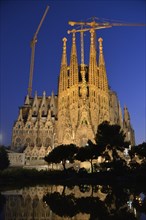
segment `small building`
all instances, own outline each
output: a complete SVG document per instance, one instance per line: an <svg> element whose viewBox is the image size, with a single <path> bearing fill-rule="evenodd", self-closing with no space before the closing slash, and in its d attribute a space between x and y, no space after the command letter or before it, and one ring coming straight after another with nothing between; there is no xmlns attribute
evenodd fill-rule
<svg viewBox="0 0 146 220"><path fill-rule="evenodd" d="M25 163L25 153L20 153L8 150L7 153L8 153L8 157L10 162L10 167L23 167Z"/></svg>

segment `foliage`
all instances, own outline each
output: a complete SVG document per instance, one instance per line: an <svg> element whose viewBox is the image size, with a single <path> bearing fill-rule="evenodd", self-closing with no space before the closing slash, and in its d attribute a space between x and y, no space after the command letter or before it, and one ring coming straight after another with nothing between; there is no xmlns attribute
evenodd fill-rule
<svg viewBox="0 0 146 220"><path fill-rule="evenodd" d="M5 169L9 166L9 162L8 155L4 147L1 146L0 149L0 170L4 170Z"/></svg>
<svg viewBox="0 0 146 220"><path fill-rule="evenodd" d="M0 193L0 214L3 209L6 202L6 198L2 195Z"/></svg>
<svg viewBox="0 0 146 220"><path fill-rule="evenodd" d="M104 148L107 146L113 147L117 147L120 150L124 149L122 148L124 147L128 147L129 143L125 141L125 136L119 125L110 125L109 122L105 121L99 125L97 131L97 133L95 139L98 146Z"/></svg>
<svg viewBox="0 0 146 220"><path fill-rule="evenodd" d="M101 165L103 169L108 170L114 170L118 173L119 171L120 173L125 171L126 169L126 164L122 157L121 153L118 152L123 152L125 148L129 146L129 142L126 142L125 140L125 136L120 126L118 125L110 125L109 122L105 121L103 123L98 126L98 128L96 136L96 142L103 158L105 158L105 162Z"/></svg>
<svg viewBox="0 0 146 220"><path fill-rule="evenodd" d="M74 156L78 151L78 147L77 147L73 144L69 144L71 145L61 145L53 149L44 159L49 163L58 163L62 162L62 163L64 170L66 169L65 165L67 160L68 160L72 163L73 163L74 157Z"/></svg>
<svg viewBox="0 0 146 220"><path fill-rule="evenodd" d="M92 141L89 140L86 146L84 147L79 148L79 150L76 156L76 159L81 161L81 162L85 161L89 161L91 165L91 169L93 173L93 159L96 159L99 155L98 149L97 145L93 144Z"/></svg>
<svg viewBox="0 0 146 220"><path fill-rule="evenodd" d="M44 196L43 201L45 201L49 206L53 212L62 217L65 216L65 217L67 216L72 217L78 213L77 209L74 196L72 195L64 196L66 195L61 195L57 192L56 192L52 194L46 194L48 195Z"/></svg>
<svg viewBox="0 0 146 220"><path fill-rule="evenodd" d="M132 157L136 154L142 157L146 157L146 142L142 142L144 143L138 145L131 148L130 155Z"/></svg>
<svg viewBox="0 0 146 220"><path fill-rule="evenodd" d="M116 186L111 188L111 187L103 186L99 186L99 193L103 193L107 196L106 197L104 201L101 200L99 195L97 193L95 197L93 195L91 196L76 197L73 193L69 194L65 195L65 194L61 195L60 193L56 192L45 195L43 199L53 212L58 215L62 217L66 217L70 218L74 216L76 218L75 216L80 213L88 214L90 216L89 219L98 219L102 220L107 219L114 220L119 219L123 220L121 219L129 220L127 219L136 220L134 214L129 212L127 205L125 206L126 205L129 198L129 190L126 190L122 187L118 187ZM80 188L79 188L81 192L89 194L90 189L90 185L80 185ZM96 189L98 192L98 189L96 185Z"/></svg>
<svg viewBox="0 0 146 220"><path fill-rule="evenodd" d="M106 217L107 215L107 211L104 205L104 203L97 198L91 197L85 197L75 198L73 194L67 195L61 195L57 192L50 194L46 194L48 195L44 196L43 201L45 201L53 212L62 217L72 217L78 214L79 213L85 213L90 214L91 217Z"/></svg>

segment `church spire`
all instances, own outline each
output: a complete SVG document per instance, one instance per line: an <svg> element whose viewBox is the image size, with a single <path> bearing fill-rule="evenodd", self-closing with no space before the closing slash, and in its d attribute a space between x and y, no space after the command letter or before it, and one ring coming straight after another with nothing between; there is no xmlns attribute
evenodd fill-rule
<svg viewBox="0 0 146 220"><path fill-rule="evenodd" d="M90 45L90 51L89 66L89 83L92 84L96 85L97 75L97 66L96 55L95 40L95 30L93 29L90 30L91 35L90 42L91 40Z"/></svg>
<svg viewBox="0 0 146 220"><path fill-rule="evenodd" d="M44 91L43 93L42 104L41 103L42 107L44 105L46 105L46 92Z"/></svg>
<svg viewBox="0 0 146 220"><path fill-rule="evenodd" d="M62 55L61 68L63 65L67 65L67 60L66 49L66 45L67 39L65 38L62 39L63 43L63 51Z"/></svg>
<svg viewBox="0 0 146 220"><path fill-rule="evenodd" d="M23 119L22 108L20 108L18 119L18 121L23 121Z"/></svg>
<svg viewBox="0 0 146 220"><path fill-rule="evenodd" d="M67 60L66 49L66 45L67 39L65 38L63 38L63 51L62 56L61 67L59 81L59 94L63 91L67 89L68 85L67 69Z"/></svg>
<svg viewBox="0 0 146 220"><path fill-rule="evenodd" d="M121 127L122 129L123 127L123 123L122 110L120 104L120 100L118 103L118 115L119 121L118 122Z"/></svg>
<svg viewBox="0 0 146 220"><path fill-rule="evenodd" d="M101 38L98 39L99 45L99 65L105 65L105 63L103 53L103 44L102 46L103 39Z"/></svg>
<svg viewBox="0 0 146 220"><path fill-rule="evenodd" d="M124 106L124 127L126 127L130 126L130 116L128 110L126 106Z"/></svg>
<svg viewBox="0 0 146 220"><path fill-rule="evenodd" d="M29 105L30 104L29 95L27 94L25 101L25 105Z"/></svg>
<svg viewBox="0 0 146 220"><path fill-rule="evenodd" d="M108 91L108 82L106 72L104 57L103 52L103 44L102 46L103 39L101 38L98 39L99 45L99 79L97 80L101 80L99 82L99 88L105 91Z"/></svg>
<svg viewBox="0 0 146 220"><path fill-rule="evenodd" d="M130 115L126 106L124 108L124 113L123 124L123 128L124 132L126 135L125 139L126 141L130 141L130 143L133 147L135 144L135 138L134 131L131 125L130 119Z"/></svg>
<svg viewBox="0 0 146 220"><path fill-rule="evenodd" d="M70 65L70 86L75 85L78 83L78 65L77 56L76 41L75 32L73 32L72 39L72 46L71 50Z"/></svg>

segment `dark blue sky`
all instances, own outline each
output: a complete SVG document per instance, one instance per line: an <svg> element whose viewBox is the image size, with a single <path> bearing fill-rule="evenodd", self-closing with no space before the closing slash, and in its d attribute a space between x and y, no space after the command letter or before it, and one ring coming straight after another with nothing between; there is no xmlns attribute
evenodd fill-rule
<svg viewBox="0 0 146 220"><path fill-rule="evenodd" d="M49 5L50 9L42 26L38 35L38 41L36 45L35 61L33 85L33 95L36 89L41 96L44 90L50 96L52 89L57 95L58 74L59 76L62 47L62 37L68 37L67 43L68 63L70 54L71 36L67 34L67 30L71 29L68 23L69 20L80 21L90 21L90 18L94 16L100 18L107 18L111 20L119 20L123 22L136 23L146 23L146 0L126 0L121 1L117 0L113 1L108 0L94 1L89 0L85 1L65 1L25 0L18 1L10 0L1 0L0 3L0 139L2 144L9 145L11 141L12 126L18 115L18 107L23 105L24 98L27 93L29 75L30 57L30 42L35 32L47 5ZM117 93L122 107L126 104L129 110L131 117L131 122L135 131L137 144L146 140L146 107L145 103L146 97L146 44L146 27L114 27L109 29L97 30L97 37L103 37L103 41L104 53L109 84ZM85 36L85 61L88 65L89 55L89 35L87 32ZM80 49L78 45L78 60L80 63ZM77 35L77 44L79 44L79 35Z"/></svg>

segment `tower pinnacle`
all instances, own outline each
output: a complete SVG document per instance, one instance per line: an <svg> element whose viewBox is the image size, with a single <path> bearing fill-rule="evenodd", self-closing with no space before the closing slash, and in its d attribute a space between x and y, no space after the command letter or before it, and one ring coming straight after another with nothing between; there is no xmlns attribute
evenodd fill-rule
<svg viewBox="0 0 146 220"><path fill-rule="evenodd" d="M72 46L71 50L70 65L70 86L77 85L78 83L78 67L77 54L76 43L76 39L75 32L73 32L72 35Z"/></svg>
<svg viewBox="0 0 146 220"><path fill-rule="evenodd" d="M67 39L65 38L62 39L63 43L63 48L62 57L61 66L59 80L59 93L67 89L67 84L68 86L67 82L68 78L67 80L67 60L66 49L66 45Z"/></svg>
<svg viewBox="0 0 146 220"><path fill-rule="evenodd" d="M62 40L63 42L63 49L62 60L61 65L66 64L67 64L66 50L66 46L67 38L64 37Z"/></svg>
<svg viewBox="0 0 146 220"><path fill-rule="evenodd" d="M89 83L93 85L96 85L97 77L97 68L96 53L95 43L94 39L95 35L95 30L93 29L90 30L91 35L90 42L90 51L89 66Z"/></svg>
<svg viewBox="0 0 146 220"><path fill-rule="evenodd" d="M102 46L103 39L101 38L98 39L99 45L99 65L103 64L104 66L105 64L103 53L103 44Z"/></svg>

